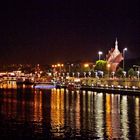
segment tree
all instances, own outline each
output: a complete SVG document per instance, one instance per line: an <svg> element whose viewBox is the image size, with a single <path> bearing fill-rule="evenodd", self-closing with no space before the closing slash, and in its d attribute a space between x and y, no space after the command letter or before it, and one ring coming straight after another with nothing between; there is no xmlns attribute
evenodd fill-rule
<svg viewBox="0 0 140 140"><path fill-rule="evenodd" d="M116 72L116 76L121 77L123 76L123 69L120 67L119 67Z"/></svg>
<svg viewBox="0 0 140 140"><path fill-rule="evenodd" d="M105 72L107 71L107 61L103 60L98 60L97 62L96 60L95 70L99 70Z"/></svg>
<svg viewBox="0 0 140 140"><path fill-rule="evenodd" d="M135 76L136 75L134 69L132 68L131 67L128 71L128 76L131 78Z"/></svg>

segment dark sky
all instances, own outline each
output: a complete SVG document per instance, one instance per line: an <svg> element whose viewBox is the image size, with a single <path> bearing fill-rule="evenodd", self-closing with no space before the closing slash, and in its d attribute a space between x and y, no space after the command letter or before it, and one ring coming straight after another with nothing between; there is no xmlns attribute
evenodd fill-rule
<svg viewBox="0 0 140 140"><path fill-rule="evenodd" d="M12 2L6 1L0 3L0 63L42 63L44 64L78 60L89 61L87 60L94 61L98 58L97 52L100 50L104 52L104 58L109 48L114 47L115 38L118 37L119 48L122 52L123 47L128 47L127 58L132 58L140 56L140 4L139 0L134 0L130 2L127 0L109 0L90 0L92 1L84 0L32 0L25 1L19 0L19 2Z"/></svg>

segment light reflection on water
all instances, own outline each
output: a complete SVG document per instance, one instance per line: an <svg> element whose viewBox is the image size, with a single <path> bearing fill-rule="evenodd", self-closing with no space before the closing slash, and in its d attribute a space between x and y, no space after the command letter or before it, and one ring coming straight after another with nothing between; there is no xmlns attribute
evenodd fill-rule
<svg viewBox="0 0 140 140"><path fill-rule="evenodd" d="M0 95L0 131L4 133L0 134L0 138L7 137L16 137L17 139L20 137L41 139L39 138L80 138L78 137L97 139L139 139L140 133L140 97L115 94L99 93L88 91L70 91L62 89L42 90L42 91L30 89L16 90L1 90Z"/></svg>

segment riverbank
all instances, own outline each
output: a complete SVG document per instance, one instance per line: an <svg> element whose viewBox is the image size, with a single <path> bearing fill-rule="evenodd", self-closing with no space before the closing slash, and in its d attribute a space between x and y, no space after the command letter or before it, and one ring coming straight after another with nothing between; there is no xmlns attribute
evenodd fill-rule
<svg viewBox="0 0 140 140"><path fill-rule="evenodd" d="M70 88L66 85L68 84L62 84L56 85L55 89L61 89L61 88L65 89L74 90L82 90L91 91L109 93L119 94L134 95L140 95L140 82L136 80L121 79L117 80L111 79L99 78L101 79L93 78L82 78L80 79L80 83L77 89L77 87L76 87L72 89L68 89ZM13 82L8 82L4 84L1 86L0 87L1 90L20 89L27 89L29 88L34 90L34 86L30 84L16 84L18 83L11 81ZM74 84L76 84L75 82ZM80 85L80 89L79 87Z"/></svg>
<svg viewBox="0 0 140 140"><path fill-rule="evenodd" d="M112 88L98 87L81 87L80 91L81 90L90 91L100 92L107 93L119 94L128 95L140 95L140 90L138 89L127 89L121 88L123 89L117 88Z"/></svg>

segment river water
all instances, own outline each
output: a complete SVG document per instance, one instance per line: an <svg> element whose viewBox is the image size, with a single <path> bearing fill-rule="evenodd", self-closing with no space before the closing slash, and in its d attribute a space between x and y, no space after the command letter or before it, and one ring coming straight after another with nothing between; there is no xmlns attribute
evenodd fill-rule
<svg viewBox="0 0 140 140"><path fill-rule="evenodd" d="M117 94L100 93L88 91L70 91L62 89L42 90L36 90L29 88L26 89L0 90L0 139L30 139L69 139L100 139L98 140L106 139L110 140L111 139L139 139L140 135L140 96L129 96Z"/></svg>

